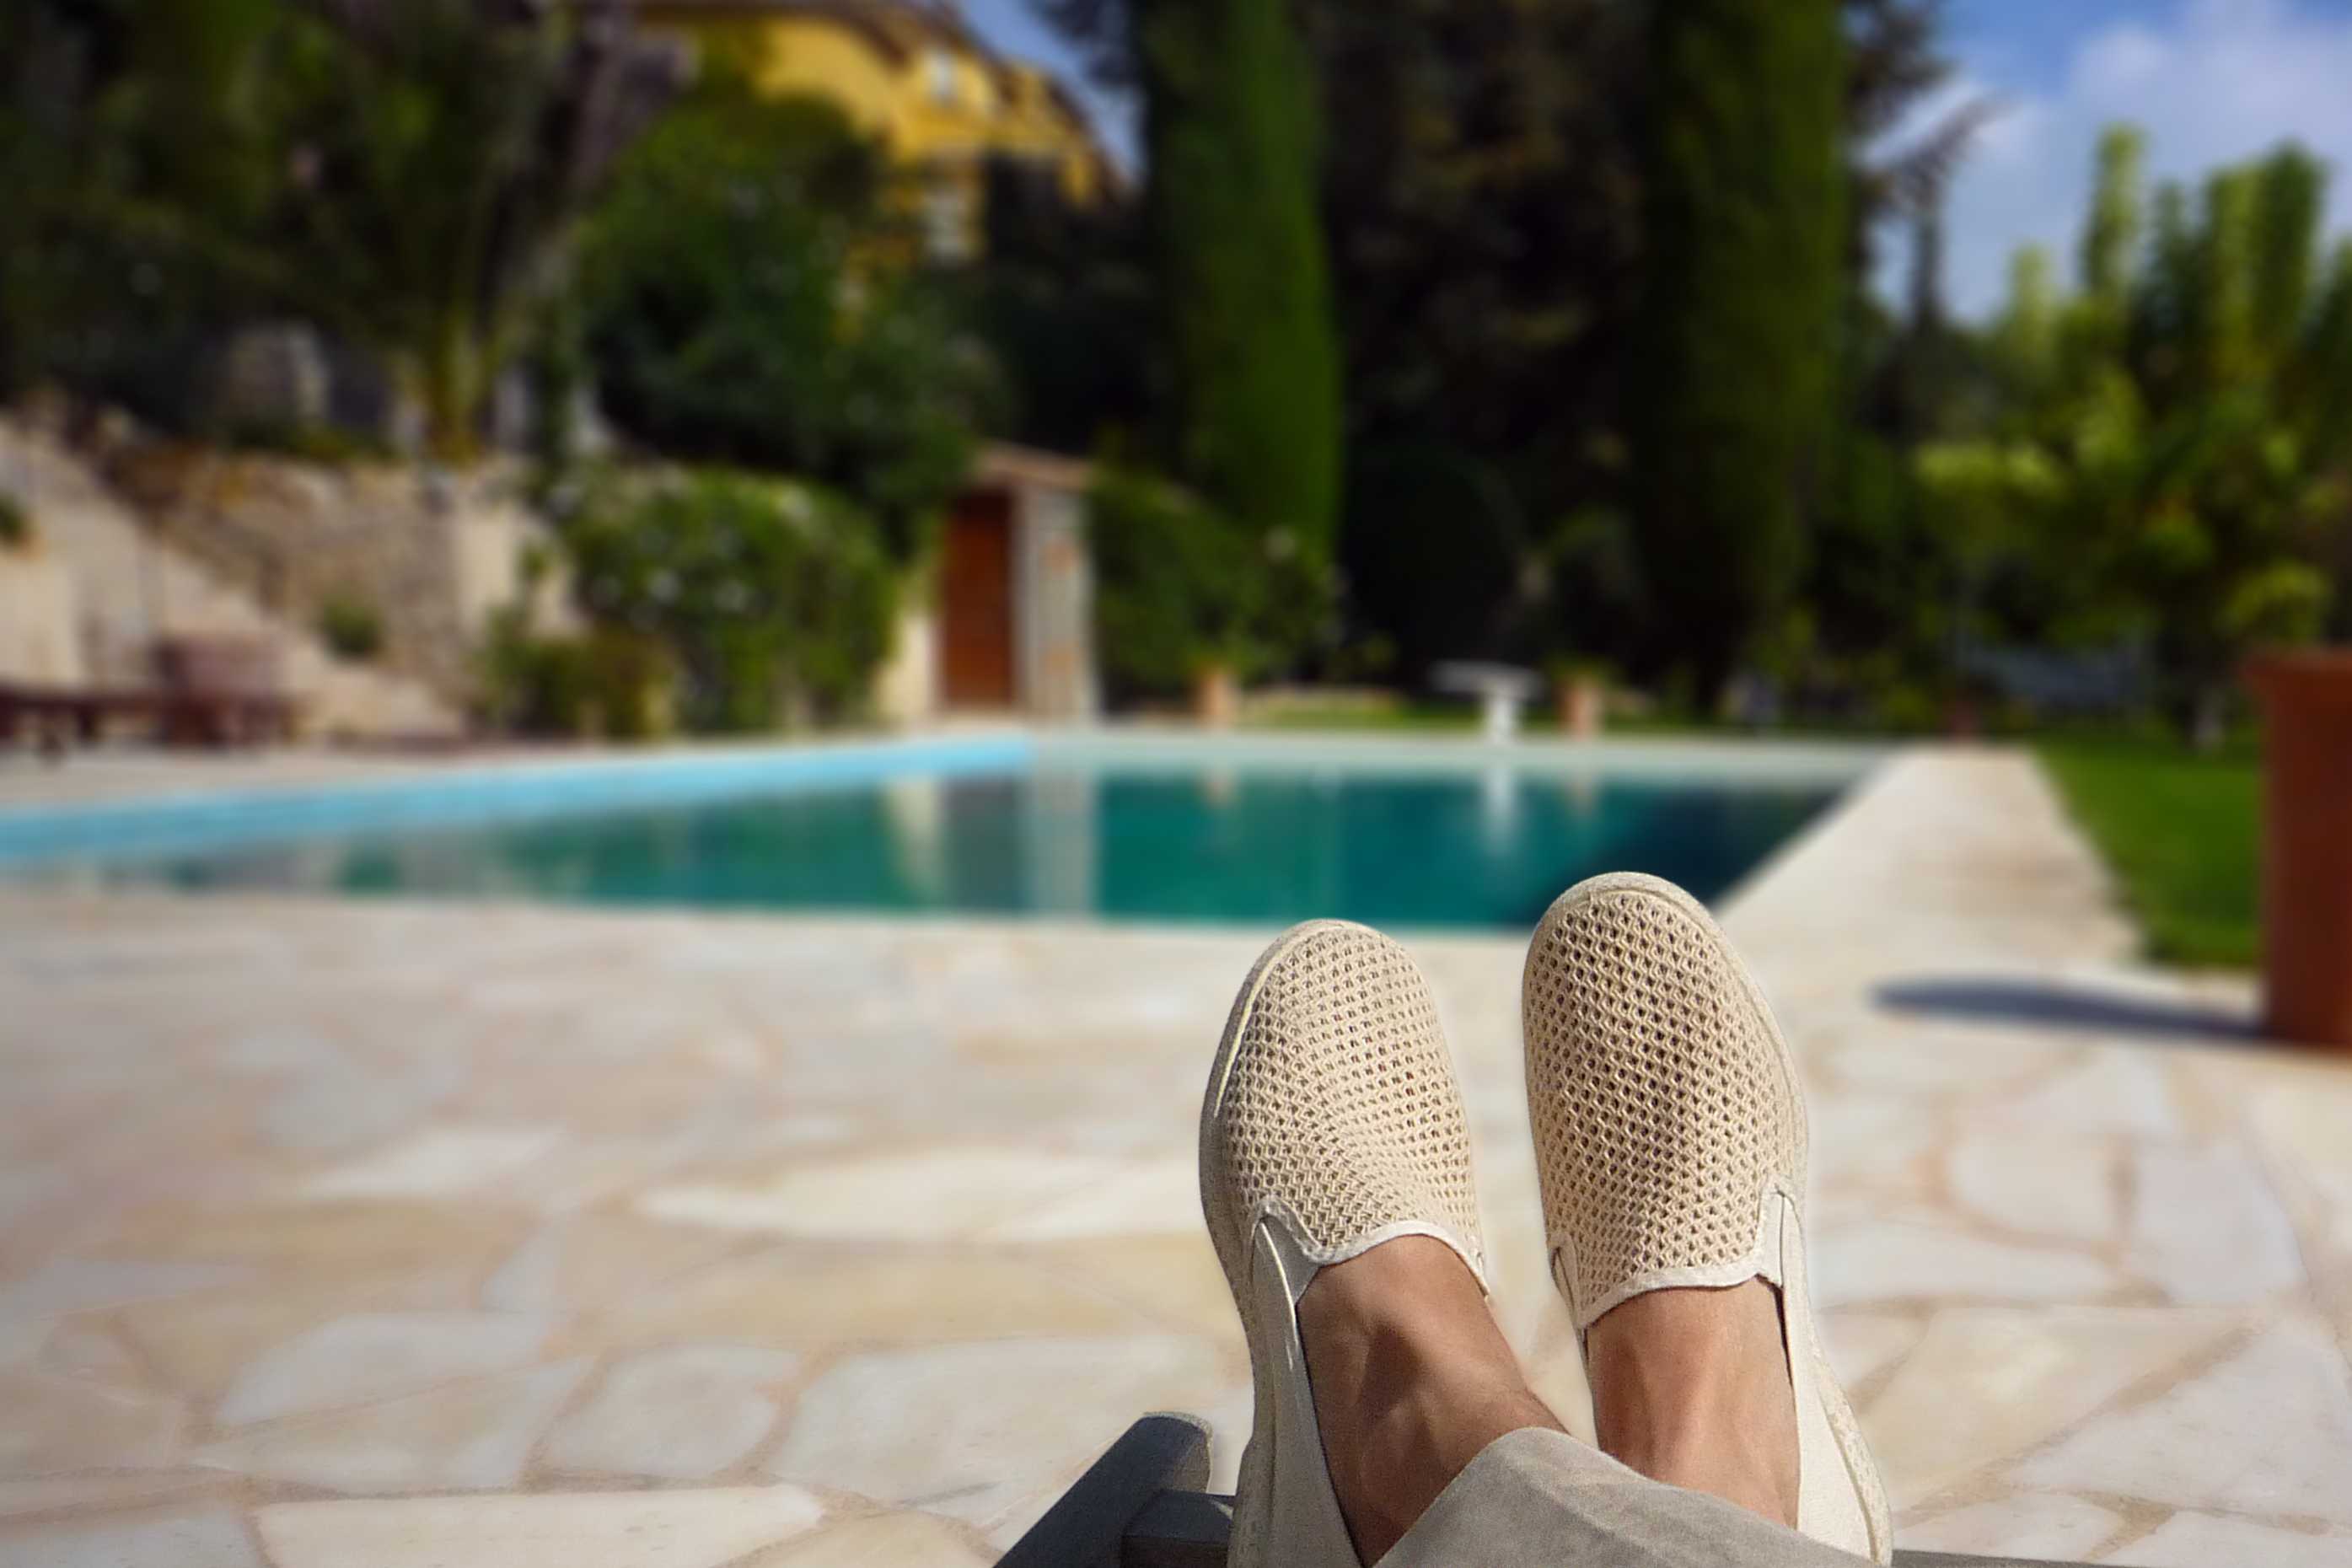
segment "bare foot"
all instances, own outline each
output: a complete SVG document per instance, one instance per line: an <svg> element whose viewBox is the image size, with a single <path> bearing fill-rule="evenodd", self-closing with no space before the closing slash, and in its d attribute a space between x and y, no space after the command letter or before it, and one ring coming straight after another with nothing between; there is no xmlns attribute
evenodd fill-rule
<svg viewBox="0 0 2352 1568"><path fill-rule="evenodd" d="M1360 1561L1376 1563L1485 1446L1510 1432L1530 1427L1563 1429L1549 1409L1529 1391L1471 1272L1453 1248L1429 1237L1404 1237L1318 1271L1299 1302L1298 1320L1329 1473Z"/></svg>
<svg viewBox="0 0 2352 1568"><path fill-rule="evenodd" d="M1759 1278L1732 1288L1664 1289L1636 1296L1601 1316L1587 1333L1587 1360L1600 1447L1632 1468L1658 1480L1717 1496L1793 1529L1797 1520L1799 1469L1795 1405L1780 1326L1779 1292Z"/></svg>

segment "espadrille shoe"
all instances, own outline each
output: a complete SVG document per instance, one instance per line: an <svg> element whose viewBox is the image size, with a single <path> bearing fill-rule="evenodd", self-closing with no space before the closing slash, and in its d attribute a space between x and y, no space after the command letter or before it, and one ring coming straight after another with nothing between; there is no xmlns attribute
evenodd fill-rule
<svg viewBox="0 0 2352 1568"><path fill-rule="evenodd" d="M1236 998L1209 1079L1201 1120L1200 1173L1204 1217L1245 1329L1255 1396L1253 1433L1240 1468L1229 1559L1234 1568L1358 1568L1358 1559L1329 1476L1295 1312L1316 1271L1405 1235L1429 1236L1452 1247L1486 1289L1465 1109L1426 982L1399 945L1364 926L1324 920L1293 927L1264 952Z"/></svg>
<svg viewBox="0 0 2352 1568"><path fill-rule="evenodd" d="M1528 1096L1553 1273L1581 1336L1601 1314L1636 1295L1674 1287L1729 1287L1759 1276L1777 1288L1799 1426L1800 1532L1824 1543L1885 1563L1891 1560L1891 1531L1884 1487L1844 1395L1819 1348L1806 1279L1802 1225L1807 1146L1805 1110L1792 1058L1758 985L1703 907L1672 883L1631 874L1599 877L1570 889L1542 918L1525 962L1522 1004Z"/></svg>

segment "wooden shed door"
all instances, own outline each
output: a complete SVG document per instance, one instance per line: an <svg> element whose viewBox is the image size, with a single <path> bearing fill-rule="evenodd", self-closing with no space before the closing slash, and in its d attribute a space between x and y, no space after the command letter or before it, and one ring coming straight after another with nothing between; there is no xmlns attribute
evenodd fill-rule
<svg viewBox="0 0 2352 1568"><path fill-rule="evenodd" d="M971 491L958 500L949 519L942 567L941 608L942 691L947 706L1008 710L1014 704L1012 584L1012 501L1006 490Z"/></svg>

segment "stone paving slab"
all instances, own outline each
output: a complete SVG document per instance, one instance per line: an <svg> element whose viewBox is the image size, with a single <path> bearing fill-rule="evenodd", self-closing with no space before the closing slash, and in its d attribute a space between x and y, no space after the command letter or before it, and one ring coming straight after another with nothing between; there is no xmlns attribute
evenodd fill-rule
<svg viewBox="0 0 2352 1568"><path fill-rule="evenodd" d="M1191 1164L1199 1083L1233 991L1267 932L13 892L0 907L0 1564L365 1568L987 1563L1139 1411L1181 1406L1212 1418L1228 1477L1248 1415L1242 1343L1196 1213ZM1890 764L1734 896L1727 923L1765 974L1813 1092L1816 1270L1832 1342L1895 1491L1904 1545L2148 1563L2352 1563L2352 1070L2232 1037L2252 1005L2245 983L2142 971L2098 873L2026 759L1992 751L1911 753ZM1517 942L1414 936L1461 1058L1505 1328L1571 1425L1589 1423L1571 1335L1546 1284L1517 1051Z"/></svg>

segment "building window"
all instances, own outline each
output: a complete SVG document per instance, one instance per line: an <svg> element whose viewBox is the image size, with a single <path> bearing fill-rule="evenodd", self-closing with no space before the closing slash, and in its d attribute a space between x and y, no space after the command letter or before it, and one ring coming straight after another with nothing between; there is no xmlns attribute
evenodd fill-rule
<svg viewBox="0 0 2352 1568"><path fill-rule="evenodd" d="M930 260L953 263L971 258L977 245L977 221L972 191L968 184L949 174L931 181L924 194L922 204L922 226L925 253Z"/></svg>
<svg viewBox="0 0 2352 1568"><path fill-rule="evenodd" d="M953 54L943 48L933 48L927 55L927 68L929 91L934 100L941 104L952 105L959 100L956 63Z"/></svg>

